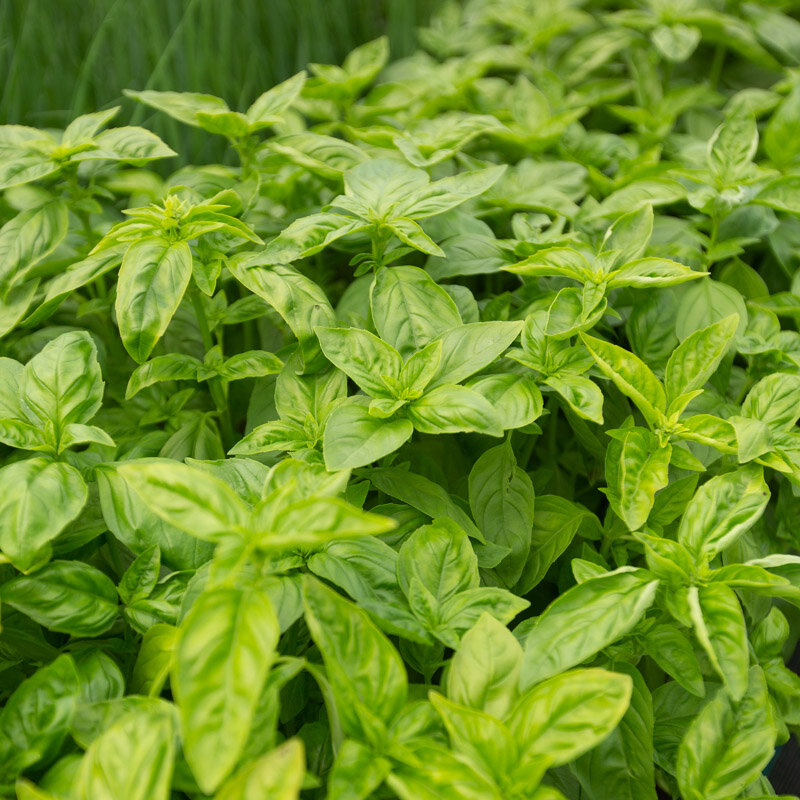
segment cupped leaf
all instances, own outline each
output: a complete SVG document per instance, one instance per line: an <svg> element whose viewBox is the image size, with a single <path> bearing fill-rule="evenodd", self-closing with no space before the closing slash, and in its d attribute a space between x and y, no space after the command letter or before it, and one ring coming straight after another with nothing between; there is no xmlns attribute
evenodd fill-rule
<svg viewBox="0 0 800 800"><path fill-rule="evenodd" d="M88 495L87 486L76 469L63 462L52 462L39 457L10 464L0 469L0 483L4 488L0 501L0 550L20 571L27 572L49 560L51 553L51 543L70 521L76 518L85 505Z"/></svg>

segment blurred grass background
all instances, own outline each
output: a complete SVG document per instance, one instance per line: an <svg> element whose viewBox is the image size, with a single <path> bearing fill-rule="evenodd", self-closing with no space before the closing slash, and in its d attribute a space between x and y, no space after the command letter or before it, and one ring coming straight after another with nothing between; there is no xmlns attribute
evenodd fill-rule
<svg viewBox="0 0 800 800"><path fill-rule="evenodd" d="M390 38L393 59L411 53L415 47L415 28L426 23L438 0L0 0L0 124L14 123L45 127L64 127L74 116L120 104L124 107L117 121L144 123L176 148L184 160L204 161L215 157L218 142L151 112L122 97L123 88L206 92L223 97L235 110L245 108L261 92L313 62L339 63L352 48L385 33Z"/></svg>

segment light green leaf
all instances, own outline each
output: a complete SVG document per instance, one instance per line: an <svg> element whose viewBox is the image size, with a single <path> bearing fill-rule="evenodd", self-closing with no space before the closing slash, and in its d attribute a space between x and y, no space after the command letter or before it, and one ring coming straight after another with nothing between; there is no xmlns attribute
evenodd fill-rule
<svg viewBox="0 0 800 800"><path fill-rule="evenodd" d="M739 321L735 337L743 336L748 322L748 313L743 297L736 288L709 278L698 282L681 293L675 319L675 328L678 338L682 341L694 332L708 327L712 324L734 314L738 315Z"/></svg>
<svg viewBox="0 0 800 800"><path fill-rule="evenodd" d="M709 273L694 270L678 262L656 257L645 257L630 262L612 273L608 286L614 288L628 287L639 288L649 288L673 286L704 277Z"/></svg>
<svg viewBox="0 0 800 800"><path fill-rule="evenodd" d="M608 736L589 752L581 756L575 763L575 771L587 800L657 800L653 760L653 709L650 691L642 675L636 668L623 662L615 666L615 670L630 677L633 684L630 705L616 728Z"/></svg>
<svg viewBox="0 0 800 800"><path fill-rule="evenodd" d="M476 767L499 785L505 781L518 762L518 750L517 743L508 728L497 718L482 711L466 707L446 699L432 690L429 694L430 701L439 713L446 729L454 751L467 759L470 764Z"/></svg>
<svg viewBox="0 0 800 800"><path fill-rule="evenodd" d="M50 462L41 457L12 463L0 469L0 483L4 488L0 496L0 549L16 568L23 572L28 572L50 560L51 543L69 522L76 518L86 503L88 494L86 485L77 470L64 462Z"/></svg>
<svg viewBox="0 0 800 800"><path fill-rule="evenodd" d="M620 438L614 437L607 447L605 462L605 473L608 486L607 495L614 512L622 519L631 531L641 528L647 520L654 503L656 493L668 485L668 471L672 449L670 445L660 446L657 437L645 428L630 427L616 431Z"/></svg>
<svg viewBox="0 0 800 800"><path fill-rule="evenodd" d="M738 796L747 785L757 778L773 755L777 731L773 717L763 673L758 666L750 668L747 692L740 702L735 702L726 691L720 690L693 721L680 744L677 761L677 779L683 797L687 800L725 800Z"/></svg>
<svg viewBox="0 0 800 800"><path fill-rule="evenodd" d="M269 597L261 591L220 588L202 593L180 625L172 677L172 686L183 723L183 745L187 761L202 791L208 794L214 791L233 769L246 743L259 698L273 660L279 636L279 625Z"/></svg>
<svg viewBox="0 0 800 800"><path fill-rule="evenodd" d="M713 173L723 184L736 182L746 175L758 146L758 132L755 120L752 116L742 111L729 116L715 131L708 144L708 162Z"/></svg>
<svg viewBox="0 0 800 800"><path fill-rule="evenodd" d="M703 679L698 661L688 637L675 626L667 624L660 624L648 630L644 637L645 648L648 655L669 675L688 691L699 697L704 696L705 692Z"/></svg>
<svg viewBox="0 0 800 800"><path fill-rule="evenodd" d="M428 174L423 170L412 168L398 160L379 158L358 164L344 173L345 197L352 199L366 211L371 211L377 219L385 219L404 215L398 208L402 202L412 198L429 183ZM338 205L334 199L333 206Z"/></svg>
<svg viewBox="0 0 800 800"><path fill-rule="evenodd" d="M122 717L92 742L85 754L78 770L72 796L76 800L117 800L123 797L127 800L169 800L175 751L176 728L173 711L167 702L157 709L132 711Z"/></svg>
<svg viewBox="0 0 800 800"><path fill-rule="evenodd" d="M709 559L732 544L746 531L750 528L763 513L769 498L769 490L764 481L761 468L754 465L749 465L726 474L713 477L699 488L688 505L681 521L677 536L679 542L686 546L695 556Z"/></svg>
<svg viewBox="0 0 800 800"><path fill-rule="evenodd" d="M494 436L502 436L504 422L495 407L479 393L464 386L443 384L428 391L419 399L412 401L407 408L408 417L415 429L423 433L437 434L463 432L476 432Z"/></svg>
<svg viewBox="0 0 800 800"><path fill-rule="evenodd" d="M271 263L266 259L265 250L255 254L244 253L240 256L228 259L227 268L246 288L268 303L280 314L297 338L300 344L305 370L310 372L321 367L324 362L321 358L318 342L314 330L317 325L333 326L336 320L334 312L322 289L315 283L295 269L278 263L267 268L262 265Z"/></svg>
<svg viewBox="0 0 800 800"><path fill-rule="evenodd" d="M292 738L254 761L244 765L225 783L215 796L214 800L263 800L266 796L272 800L298 800L305 773L304 762L304 748L302 740L298 738Z"/></svg>
<svg viewBox="0 0 800 800"><path fill-rule="evenodd" d="M742 405L742 415L764 421L773 431L787 431L792 429L800 416L800 375L780 372L775 372L759 380L748 393Z"/></svg>
<svg viewBox="0 0 800 800"><path fill-rule="evenodd" d="M49 664L38 669L29 677L21 682L11 694L0 713L0 729L14 754L23 758L26 766L49 761L56 757L67 735L71 718L80 701L80 683L73 658L67 654L62 654Z"/></svg>
<svg viewBox="0 0 800 800"><path fill-rule="evenodd" d="M394 217L384 226L389 230L402 242L412 248L430 256L439 257L444 257L445 255L441 248L425 233L421 226L412 220L402 217Z"/></svg>
<svg viewBox="0 0 800 800"><path fill-rule="evenodd" d="M466 534L456 523L446 518L434 519L432 524L420 527L406 539L399 551L397 566L398 581L404 593L408 594L412 579L417 578L425 588L429 590L438 603L443 603L460 592L478 587L479 583L477 559Z"/></svg>
<svg viewBox="0 0 800 800"><path fill-rule="evenodd" d="M191 276L192 266L191 250L186 242L169 243L152 239L142 239L133 243L124 254L119 274L115 310L121 337L128 353L139 363L144 362L166 330L182 299Z"/></svg>
<svg viewBox="0 0 800 800"><path fill-rule="evenodd" d="M297 73L288 79L279 83L259 96L247 110L246 115L252 127L260 127L273 124L281 118L283 114L293 103L301 91L306 80L307 75L304 70Z"/></svg>
<svg viewBox="0 0 800 800"><path fill-rule="evenodd" d="M373 717L379 723L388 726L404 706L407 694L407 678L404 664L397 652L386 637L374 625L365 612L313 578L306 576L303 580L303 589L306 606L306 620L313 639L322 653L335 706L345 734L368 744L374 730L369 718Z"/></svg>
<svg viewBox="0 0 800 800"><path fill-rule="evenodd" d="M409 266L384 267L378 271L371 289L370 304L374 325L380 337L395 347L404 359L430 343L446 331L461 325L461 317L453 300L424 270Z"/></svg>
<svg viewBox="0 0 800 800"><path fill-rule="evenodd" d="M342 403L333 410L327 422L323 439L323 450L326 466L332 470L360 467L371 463L396 450L406 442L412 435L414 428L410 420L399 418L383 420L369 414L369 398L353 397Z"/></svg>
<svg viewBox="0 0 800 800"><path fill-rule="evenodd" d="M626 264L640 257L644 252L652 234L654 217L652 206L648 204L644 204L638 209L625 214L617 219L608 229L603 240L602 247L603 251L617 251L616 261L620 264Z"/></svg>
<svg viewBox="0 0 800 800"><path fill-rule="evenodd" d="M171 353L162 356L158 356L140 365L134 370L129 379L126 391L126 400L130 399L143 389L160 382L178 380L196 380L202 365L201 361L191 356L179 353Z"/></svg>
<svg viewBox="0 0 800 800"><path fill-rule="evenodd" d="M160 623L152 626L143 636L131 676L129 689L132 693L153 696L160 694L173 666L175 646L177 639L177 628L172 625Z"/></svg>
<svg viewBox="0 0 800 800"><path fill-rule="evenodd" d="M0 294L4 294L10 286L21 283L30 277L32 272L37 265L55 250L67 234L68 226L68 211L66 203L59 198L22 211L0 228Z"/></svg>
<svg viewBox="0 0 800 800"><path fill-rule="evenodd" d="M206 94L187 92L166 92L150 90L138 91L126 89L122 93L144 104L157 109L188 125L199 126L196 113L201 112L213 113L228 110L227 104L220 98Z"/></svg>
<svg viewBox="0 0 800 800"><path fill-rule="evenodd" d="M356 328L331 328L319 327L314 329L319 339L322 350L328 360L354 380L362 390L374 397L393 397L394 393L390 384L381 379L385 376L392 380L398 380L403 364L401 356L396 349L368 331Z"/></svg>
<svg viewBox="0 0 800 800"><path fill-rule="evenodd" d="M429 184L406 199L401 199L394 211L397 216L407 216L413 219L419 219L443 213L486 191L497 182L506 170L506 165L498 165L483 169L458 174Z"/></svg>
<svg viewBox="0 0 800 800"><path fill-rule="evenodd" d="M525 653L519 685L523 690L580 663L623 636L635 626L654 600L658 583L645 571L622 571L591 578L565 592L546 608L525 639Z"/></svg>
<svg viewBox="0 0 800 800"><path fill-rule="evenodd" d="M542 395L532 375L504 374L479 376L468 381L466 387L476 392L488 400L498 414L505 430L524 427L541 416L543 408Z"/></svg>
<svg viewBox="0 0 800 800"><path fill-rule="evenodd" d="M124 126L113 128L102 132L94 139L97 149L87 150L75 155L72 160L77 161L104 159L119 161L135 161L140 162L175 156L178 154L169 147L155 134L143 128L134 126Z"/></svg>
<svg viewBox="0 0 800 800"><path fill-rule="evenodd" d="M20 576L0 586L0 597L2 601L27 615L49 630L84 637L95 637L103 634L111 627L118 614L117 592L113 582L103 572L88 564L78 561L54 561L47 564L30 576Z"/></svg>
<svg viewBox="0 0 800 800"><path fill-rule="evenodd" d="M650 425L658 426L666 411L666 395L660 382L646 364L634 354L616 345L581 333L581 338L603 373L612 380L620 391L633 400Z"/></svg>
<svg viewBox="0 0 800 800"><path fill-rule="evenodd" d="M438 370L427 388L431 389L444 384L457 384L491 363L507 349L519 335L524 324L523 322L511 322L500 321L471 323L449 330L440 337L442 344L442 355Z"/></svg>
<svg viewBox="0 0 800 800"><path fill-rule="evenodd" d="M532 532L530 542L530 551L525 562L515 590L519 595L525 595L542 581L548 570L569 545L572 541L583 521L592 516L586 508L556 495L541 495L536 498Z"/></svg>
<svg viewBox="0 0 800 800"><path fill-rule="evenodd" d="M260 534L259 545L263 550L276 549L283 550L318 547L334 539L376 535L388 532L395 527L395 522L389 518L363 511L338 498L328 497L309 498L281 509L273 519L265 520L274 514L270 497L254 509L255 518L253 525ZM260 527L263 519L264 525Z"/></svg>
<svg viewBox="0 0 800 800"><path fill-rule="evenodd" d="M599 669L571 670L551 678L526 692L512 710L505 722L519 745L523 758L546 757L554 765L568 763L604 740L619 723L627 709L631 698L633 681L630 676Z"/></svg>
<svg viewBox="0 0 800 800"><path fill-rule="evenodd" d="M739 600L732 589L720 582L689 589L688 600L697 639L705 650L714 668L722 678L733 700L738 702L745 695L748 684L749 654L746 625Z"/></svg>
<svg viewBox="0 0 800 800"><path fill-rule="evenodd" d="M550 375L542 381L555 390L578 416L598 424L603 424L603 394L600 388L590 379L580 375L568 375Z"/></svg>
<svg viewBox="0 0 800 800"><path fill-rule="evenodd" d="M382 467L369 470L367 476L376 488L390 496L417 509L429 517L446 517L453 521L473 539L483 543L484 537L470 517L443 487L428 478L397 467Z"/></svg>
<svg viewBox="0 0 800 800"><path fill-rule="evenodd" d="M510 549L508 556L495 568L495 573L502 581L505 588L512 588L520 578L531 550L531 538L534 521L534 487L527 473L518 466L511 445L506 443L485 451L477 460L469 473L469 498L472 515L487 540Z"/></svg>
<svg viewBox="0 0 800 800"><path fill-rule="evenodd" d="M738 327L738 316L733 314L691 334L673 351L666 366L665 379L669 402L683 394L701 388L714 373L728 349Z"/></svg>
<svg viewBox="0 0 800 800"><path fill-rule="evenodd" d="M476 708L501 719L505 717L517 696L517 687L523 654L522 648L508 628L489 613L484 612L477 621L463 636L446 672L446 689L448 697L458 703Z"/></svg>
<svg viewBox="0 0 800 800"><path fill-rule="evenodd" d="M67 424L88 422L101 406L104 385L98 363L95 343L91 336L82 330L63 334L50 342L25 366L20 377L20 392L23 409L31 422L43 426L48 422L52 423L57 439Z"/></svg>
<svg viewBox="0 0 800 800"><path fill-rule="evenodd" d="M249 525L250 513L242 500L222 481L194 467L164 460L122 464L117 469L118 474L130 485L147 508L172 525L196 537L215 542L243 531Z"/></svg>

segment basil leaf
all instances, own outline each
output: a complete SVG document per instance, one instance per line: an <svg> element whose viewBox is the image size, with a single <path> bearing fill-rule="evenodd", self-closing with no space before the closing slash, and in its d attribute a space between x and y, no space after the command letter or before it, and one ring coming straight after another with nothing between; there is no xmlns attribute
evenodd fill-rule
<svg viewBox="0 0 800 800"><path fill-rule="evenodd" d="M200 596L182 622L179 630L172 673L172 684L183 725L183 743L185 755L199 786L207 794L215 791L234 767L245 745L253 720L258 699L275 655L279 629L272 605L265 594L256 590L218 588L207 591Z"/></svg>

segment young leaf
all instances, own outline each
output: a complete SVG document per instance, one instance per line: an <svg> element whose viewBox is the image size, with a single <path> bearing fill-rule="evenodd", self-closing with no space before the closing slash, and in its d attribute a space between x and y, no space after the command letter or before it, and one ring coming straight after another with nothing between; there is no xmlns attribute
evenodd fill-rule
<svg viewBox="0 0 800 800"><path fill-rule="evenodd" d="M361 389L371 396L391 398L393 394L389 384L381 378L385 376L395 380L399 379L403 363L401 356L393 347L368 331L355 328L326 328L320 327L315 329L323 352L328 360L355 381Z"/></svg>
<svg viewBox="0 0 800 800"><path fill-rule="evenodd" d="M656 493L668 484L668 469L672 450L670 445L660 446L656 437L646 429L631 427L617 431L621 438L611 440L606 452L605 472L608 485L607 496L614 511L625 523L632 532L644 525L654 504Z"/></svg>
<svg viewBox="0 0 800 800"><path fill-rule="evenodd" d="M463 635L459 646L451 661L446 674L446 689L448 697L458 703L476 708L501 719L506 715L517 696L517 686L524 651L511 632L491 614L483 613L475 624Z"/></svg>
<svg viewBox="0 0 800 800"><path fill-rule="evenodd" d="M736 332L739 320L737 315L731 315L705 328L692 332L673 352L666 366L665 381L669 402L683 394L701 388L714 373L729 347L731 341Z"/></svg>
<svg viewBox="0 0 800 800"><path fill-rule="evenodd" d="M712 478L700 487L689 504L682 518L678 532L678 540L699 558L711 558L718 552L734 543L744 532L750 528L763 513L769 498L769 490L763 479L762 469L748 465L730 473Z"/></svg>
<svg viewBox="0 0 800 800"><path fill-rule="evenodd" d="M191 277L192 259L188 244L184 242L169 243L151 239L141 239L130 246L124 255L119 276L115 309L121 337L127 351L139 364L144 362L166 330L182 299Z"/></svg>
<svg viewBox="0 0 800 800"><path fill-rule="evenodd" d="M579 335L603 373L612 380L621 392L632 399L651 426L658 426L666 411L666 396L662 385L646 364L633 354L618 346L584 334Z"/></svg>

